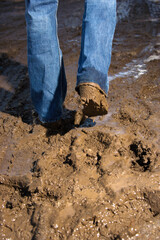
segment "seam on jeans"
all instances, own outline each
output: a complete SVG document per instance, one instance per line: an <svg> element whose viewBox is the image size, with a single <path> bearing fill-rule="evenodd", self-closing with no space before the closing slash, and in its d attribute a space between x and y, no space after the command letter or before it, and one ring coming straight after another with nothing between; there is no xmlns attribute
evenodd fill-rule
<svg viewBox="0 0 160 240"><path fill-rule="evenodd" d="M58 23L57 23L57 11L58 11L58 5L57 5L57 10L56 10L56 35L57 35L58 51L59 52L59 66L61 68L60 44L59 44L59 38L58 38ZM58 4L58 3L57 3Z"/></svg>
<svg viewBox="0 0 160 240"><path fill-rule="evenodd" d="M41 54L51 52L51 50L47 50L45 51L46 50L36 53L32 54L28 53L28 56L31 57L41 55ZM29 51L29 50L28 49L28 51ZM32 52L33 52L33 51L32 50Z"/></svg>
<svg viewBox="0 0 160 240"><path fill-rule="evenodd" d="M45 92L46 91L53 96L54 96L55 92L56 91L52 92L47 85L44 87Z"/></svg>

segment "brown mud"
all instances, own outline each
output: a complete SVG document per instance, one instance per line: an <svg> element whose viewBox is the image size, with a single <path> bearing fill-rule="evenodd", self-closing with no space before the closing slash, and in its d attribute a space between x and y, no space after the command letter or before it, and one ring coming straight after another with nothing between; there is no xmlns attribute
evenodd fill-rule
<svg viewBox="0 0 160 240"><path fill-rule="evenodd" d="M65 105L68 110L70 117L63 119L63 124L53 128L48 128L34 123L32 115L33 108L31 103L29 89L29 80L27 70L25 19L24 18L24 1L1 1L0 58L0 150L0 240L57 240L61 239L80 240L128 240L156 240L160 239L160 152L159 148L160 138L160 48L160 29L159 21L149 13L148 5L144 5L140 11L134 7L127 19L122 19L121 15L116 30L113 46L112 62L109 73L110 87L108 100L109 104L109 114L103 117L87 118L79 128L74 127L72 116L79 103L78 94L74 91L76 80L76 72L80 46L81 23L83 10L83 1L76 0L60 1L59 15L59 36L62 50L63 50L68 82L68 90Z"/></svg>

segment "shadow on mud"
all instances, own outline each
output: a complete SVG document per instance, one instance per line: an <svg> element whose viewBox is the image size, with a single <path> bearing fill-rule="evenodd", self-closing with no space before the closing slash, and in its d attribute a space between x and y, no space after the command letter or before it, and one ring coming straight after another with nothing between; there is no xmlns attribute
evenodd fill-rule
<svg viewBox="0 0 160 240"><path fill-rule="evenodd" d="M29 85L29 80L27 71L27 67L19 63L14 60L9 58L10 57L6 54L2 53L0 57L0 62L1 68L0 70L2 78L1 86L3 86L4 87L0 89L1 97L0 102L2 103L0 109L1 112L4 112L11 115L19 118L20 116L24 123L31 124L33 123L32 114L31 114L33 109L31 103Z"/></svg>
<svg viewBox="0 0 160 240"><path fill-rule="evenodd" d="M6 54L2 53L0 57L0 63L1 67L0 70L1 76L1 80L0 97L1 95L0 101L1 105L0 107L0 111L21 119L22 119L22 122L33 126L42 124L37 120L38 118L37 114L33 113L35 112L31 101L30 92L30 87L29 80L28 71L27 67L17 62L12 59ZM63 135L69 131L74 128L74 119L75 111L71 111L65 108L66 116L62 120L52 124L43 126L48 130L46 134L49 138L49 136L58 134Z"/></svg>

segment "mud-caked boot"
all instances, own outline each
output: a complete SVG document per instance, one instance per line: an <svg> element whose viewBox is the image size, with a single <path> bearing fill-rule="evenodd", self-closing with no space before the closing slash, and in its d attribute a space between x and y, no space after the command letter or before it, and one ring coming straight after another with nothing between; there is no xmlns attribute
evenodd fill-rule
<svg viewBox="0 0 160 240"><path fill-rule="evenodd" d="M77 113L75 116L75 122L80 122L80 120L79 115L81 115L85 115L89 117L101 115L104 115L108 113L108 105L106 97L107 97L106 93L102 90L98 84L90 82L91 83L83 83L79 84L76 88L76 90L80 96L81 105L82 105L80 114L78 110ZM76 118L78 117L79 119L77 120Z"/></svg>

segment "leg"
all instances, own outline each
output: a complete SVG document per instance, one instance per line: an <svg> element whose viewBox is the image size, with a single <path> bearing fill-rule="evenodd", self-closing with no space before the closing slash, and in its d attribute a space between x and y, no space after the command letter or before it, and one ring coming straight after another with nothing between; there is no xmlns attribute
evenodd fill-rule
<svg viewBox="0 0 160 240"><path fill-rule="evenodd" d="M116 0L85 0L85 10L83 20L82 31L81 52L80 56L79 63L77 78L77 86L82 83L86 83L90 82L98 84L103 91L108 92L109 85L107 77L111 59L112 42L115 29L116 21Z"/></svg>
<svg viewBox="0 0 160 240"><path fill-rule="evenodd" d="M57 16L58 0L26 0L26 19L27 27L28 61L28 66L30 79L31 93L31 97L35 108L39 115L40 120L43 122L51 122L59 119L62 113L62 105L65 98L66 92L66 80L63 62L62 54L60 49L59 44L57 33Z"/></svg>

